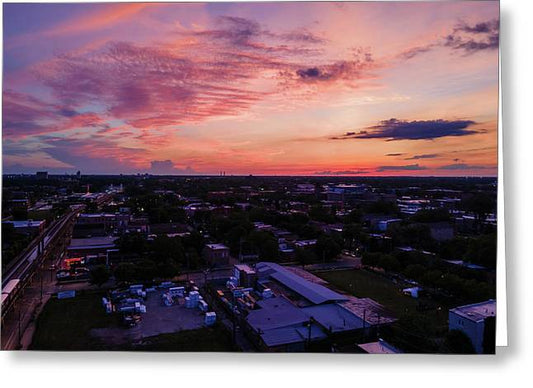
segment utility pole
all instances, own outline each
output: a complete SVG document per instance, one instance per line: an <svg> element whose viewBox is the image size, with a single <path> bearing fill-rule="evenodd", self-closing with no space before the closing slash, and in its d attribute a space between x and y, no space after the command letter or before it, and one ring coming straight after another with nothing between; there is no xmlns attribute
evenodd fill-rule
<svg viewBox="0 0 533 388"><path fill-rule="evenodd" d="M19 347L22 347L21 338L22 340L21 325L21 311L22 307L20 306L19 305L18 314L18 343Z"/></svg>
<svg viewBox="0 0 533 388"><path fill-rule="evenodd" d="M42 304L43 298L43 275L42 270L41 268L40 275L40 304Z"/></svg>
<svg viewBox="0 0 533 388"><path fill-rule="evenodd" d="M366 340L366 309L364 309L363 316L363 340Z"/></svg>
<svg viewBox="0 0 533 388"><path fill-rule="evenodd" d="M309 350L311 342L311 337L312 323L314 322L314 318L311 316L308 323L308 332L307 345L307 349Z"/></svg>

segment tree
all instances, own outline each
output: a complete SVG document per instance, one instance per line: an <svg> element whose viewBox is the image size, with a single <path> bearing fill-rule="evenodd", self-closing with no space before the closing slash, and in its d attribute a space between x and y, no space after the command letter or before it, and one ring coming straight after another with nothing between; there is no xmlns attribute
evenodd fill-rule
<svg viewBox="0 0 533 388"><path fill-rule="evenodd" d="M356 209L353 209L345 218L345 222L349 224L352 223L360 223L362 220L362 214L360 210Z"/></svg>
<svg viewBox="0 0 533 388"><path fill-rule="evenodd" d="M14 220L18 221L23 220L27 220L28 218L28 211L25 209L13 209L12 214Z"/></svg>
<svg viewBox="0 0 533 388"><path fill-rule="evenodd" d="M489 316L484 321L484 327L483 350L483 354L494 354L496 345L495 341L496 339L496 320L494 316Z"/></svg>
<svg viewBox="0 0 533 388"><path fill-rule="evenodd" d="M474 354L475 352L474 348L470 339L465 333L459 330L450 330L446 335L444 343L445 351L449 353L456 354Z"/></svg>
<svg viewBox="0 0 533 388"><path fill-rule="evenodd" d="M404 275L410 279L420 279L426 270L426 269L427 268L422 265L418 264L410 264L403 271Z"/></svg>
<svg viewBox="0 0 533 388"><path fill-rule="evenodd" d="M386 214L392 215L396 214L400 211L397 206L394 202L380 200L380 201L373 202L365 206L365 213Z"/></svg>
<svg viewBox="0 0 533 388"><path fill-rule="evenodd" d="M314 220L317 221L322 222L331 223L335 222L335 218L334 214L333 214L325 208L319 205L317 205L310 208L309 213L309 217Z"/></svg>
<svg viewBox="0 0 533 388"><path fill-rule="evenodd" d="M170 237L163 235L158 237L152 242L151 249L151 257L154 261L159 262L167 260L171 260L175 264L181 264L185 263L185 251L181 242L180 237Z"/></svg>
<svg viewBox="0 0 533 388"><path fill-rule="evenodd" d="M278 255L278 251L279 247L277 242L275 238L268 232L262 231L252 231L249 235L247 239L258 252L259 254L259 259L265 261L276 261Z"/></svg>
<svg viewBox="0 0 533 388"><path fill-rule="evenodd" d="M332 261L341 253L342 247L333 237L329 235L323 234L317 240L315 247L315 251L318 256L322 258L326 261Z"/></svg>
<svg viewBox="0 0 533 388"><path fill-rule="evenodd" d="M165 260L167 261L162 262L157 265L157 275L162 278L166 279L170 279L178 275L179 273L179 266L171 261L169 260Z"/></svg>
<svg viewBox="0 0 533 388"><path fill-rule="evenodd" d="M497 260L497 237L495 232L491 234L483 235L469 240L468 247L465 257L467 261L482 265L491 269L495 269Z"/></svg>
<svg viewBox="0 0 533 388"><path fill-rule="evenodd" d="M96 286L101 287L104 283L108 281L110 277L110 272L107 266L105 265L99 265L95 267L90 271L90 283L93 284L98 285Z"/></svg>
<svg viewBox="0 0 533 388"><path fill-rule="evenodd" d="M315 263L319 260L318 259L316 255L312 250L308 249L300 248L296 248L295 255L296 255L296 259L302 266L302 267L309 264Z"/></svg>
<svg viewBox="0 0 533 388"><path fill-rule="evenodd" d="M364 252L362 258L362 264L366 266L375 266L379 265L379 259L381 255L379 252L374 252L376 253L370 252Z"/></svg>
<svg viewBox="0 0 533 388"><path fill-rule="evenodd" d="M384 269L388 271L396 271L400 270L401 266L399 262L394 256L387 254L382 254L379 259L379 266Z"/></svg>
<svg viewBox="0 0 533 388"><path fill-rule="evenodd" d="M134 264L132 263L119 263L115 269L114 271L114 275L117 281L128 282L135 280L136 269Z"/></svg>
<svg viewBox="0 0 533 388"><path fill-rule="evenodd" d="M143 260L135 265L135 274L134 279L140 281L149 282L153 280L157 275L157 271L156 264L151 260Z"/></svg>
<svg viewBox="0 0 533 388"><path fill-rule="evenodd" d="M121 253L132 253L141 254L147 251L147 241L145 236L139 233L128 233L123 235L115 241L116 246L118 247Z"/></svg>
<svg viewBox="0 0 533 388"><path fill-rule="evenodd" d="M344 225L342 233L343 239L344 237L344 242L346 247L351 250L354 246L354 242L360 240L361 230L361 225L359 224L352 223Z"/></svg>
<svg viewBox="0 0 533 388"><path fill-rule="evenodd" d="M450 221L450 215L447 209L443 208L439 208L437 209L424 209L420 210L411 217L411 222L420 222L424 223L437 222Z"/></svg>
<svg viewBox="0 0 533 388"><path fill-rule="evenodd" d="M484 219L487 214L491 212L495 209L496 203L494 197L486 193L477 193L471 197L464 200L462 203L464 210L469 211L475 214L478 220Z"/></svg>

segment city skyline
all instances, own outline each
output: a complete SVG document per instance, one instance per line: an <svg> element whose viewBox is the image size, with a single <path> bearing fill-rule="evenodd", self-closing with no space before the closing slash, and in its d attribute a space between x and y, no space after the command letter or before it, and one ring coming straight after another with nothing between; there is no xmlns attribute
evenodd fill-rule
<svg viewBox="0 0 533 388"><path fill-rule="evenodd" d="M436 176L497 176L499 2L379 3L212 3L4 4L3 173L26 173L42 170L58 173L116 174L121 173L183 174L272 175L319 175L368 176L391 175Z"/></svg>

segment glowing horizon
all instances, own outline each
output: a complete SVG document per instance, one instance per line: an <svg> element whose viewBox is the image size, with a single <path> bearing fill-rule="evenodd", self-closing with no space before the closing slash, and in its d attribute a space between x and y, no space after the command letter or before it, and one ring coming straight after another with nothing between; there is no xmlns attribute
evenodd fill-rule
<svg viewBox="0 0 533 388"><path fill-rule="evenodd" d="M458 176L497 176L499 3L495 1L467 2L260 3L152 3L4 4L3 157L4 173L28 173L46 169L51 173L118 174L150 173L155 174L225 175Z"/></svg>

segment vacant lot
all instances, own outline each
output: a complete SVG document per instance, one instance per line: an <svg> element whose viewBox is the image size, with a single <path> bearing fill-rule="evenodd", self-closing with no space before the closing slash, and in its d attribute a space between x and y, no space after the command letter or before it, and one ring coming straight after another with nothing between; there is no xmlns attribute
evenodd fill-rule
<svg viewBox="0 0 533 388"><path fill-rule="evenodd" d="M114 315L107 315L101 304L102 293L86 293L71 299L50 299L39 316L36 323L36 331L30 348L37 350L93 350L102 349L103 345L96 340L90 335L90 331L95 328L100 328L118 326L118 317Z"/></svg>

